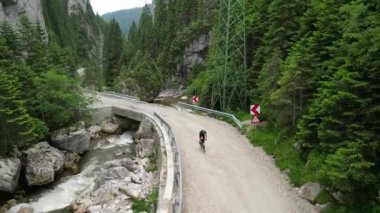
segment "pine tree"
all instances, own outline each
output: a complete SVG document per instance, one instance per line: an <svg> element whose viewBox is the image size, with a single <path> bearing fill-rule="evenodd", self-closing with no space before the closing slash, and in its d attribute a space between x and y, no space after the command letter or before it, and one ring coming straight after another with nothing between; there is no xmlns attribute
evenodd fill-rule
<svg viewBox="0 0 380 213"><path fill-rule="evenodd" d="M124 41L122 33L120 28L117 22L113 19L109 24L108 29L105 40L103 57L104 57L105 78L107 86L111 86L114 80L118 75L120 71L122 59L123 49L123 43Z"/></svg>
<svg viewBox="0 0 380 213"><path fill-rule="evenodd" d="M356 72L351 72L341 68L330 81L324 82L322 88L319 90L317 98L313 101L307 113L298 126L299 130L297 135L306 151L313 147L319 149L321 154L327 156L326 164L322 165L324 173L324 178L329 186L334 186L336 189L347 192L354 192L369 186L375 184L375 175L370 171L375 163L371 156L375 156L376 151L376 147L371 146L374 135L366 129L364 125L366 113L366 109L370 105L370 100L362 95L368 93L368 84L360 79L360 75ZM345 171L341 168L347 168Z"/></svg>
<svg viewBox="0 0 380 213"><path fill-rule="evenodd" d="M52 69L45 73L39 77L34 79L34 83L36 86L36 102L35 109L41 119L46 123L50 130L54 130L78 122L80 118L78 113L80 108L84 108L88 103L75 80L62 74L59 74L59 71Z"/></svg>
<svg viewBox="0 0 380 213"><path fill-rule="evenodd" d="M154 50L153 44L154 44L153 23L153 17L151 13L151 11L148 5L145 5L142 12L139 23L138 28L138 48L144 52L148 52L151 56L153 53L153 48Z"/></svg>
<svg viewBox="0 0 380 213"><path fill-rule="evenodd" d="M46 132L46 128L42 122L29 116L25 107L24 106L24 101L21 100L19 92L16 86L16 80L6 73L0 67L0 148L0 154L4 154L11 149L13 145L24 145L31 142L36 141L42 138Z"/></svg>
<svg viewBox="0 0 380 213"><path fill-rule="evenodd" d="M26 53L26 62L28 66L30 66L33 71L40 74L46 71L48 65L47 60L46 50L47 46L44 40L45 38L45 34L41 26L38 22L34 24L25 16L20 17L20 25L19 29L21 37L22 42L21 47Z"/></svg>
<svg viewBox="0 0 380 213"><path fill-rule="evenodd" d="M5 39L5 44L12 53L12 56L14 59L22 57L21 56L20 39L20 35L13 29L12 25L11 25L7 22L3 22L0 26L0 32L1 36Z"/></svg>
<svg viewBox="0 0 380 213"><path fill-rule="evenodd" d="M155 37L155 49L154 56L157 57L159 53L159 52L162 48L165 41L168 35L168 8L167 1L165 0L157 0L156 2L154 16L154 31L159 33Z"/></svg>
<svg viewBox="0 0 380 213"><path fill-rule="evenodd" d="M151 101L157 96L162 86L163 78L161 71L153 61L151 57L146 52L145 56L141 51L137 51L136 55L130 62L128 67L124 66L122 69L122 71L116 80L115 89L120 92L131 95L135 95L139 96L142 100Z"/></svg>

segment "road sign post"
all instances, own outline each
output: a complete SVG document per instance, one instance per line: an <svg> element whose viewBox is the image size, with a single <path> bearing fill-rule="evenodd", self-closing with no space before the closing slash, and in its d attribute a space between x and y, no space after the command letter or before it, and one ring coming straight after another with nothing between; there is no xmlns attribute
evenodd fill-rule
<svg viewBox="0 0 380 213"><path fill-rule="evenodd" d="M193 98L193 104L196 105L197 105L199 100L198 96L194 95Z"/></svg>
<svg viewBox="0 0 380 213"><path fill-rule="evenodd" d="M250 106L250 114L254 115L253 116L252 119L250 123L252 124L250 125L254 125L254 129L255 133L254 132L255 137L254 137L256 141L257 135L257 125L261 123L261 119L260 121L259 115L261 114L261 108L259 104L254 104Z"/></svg>

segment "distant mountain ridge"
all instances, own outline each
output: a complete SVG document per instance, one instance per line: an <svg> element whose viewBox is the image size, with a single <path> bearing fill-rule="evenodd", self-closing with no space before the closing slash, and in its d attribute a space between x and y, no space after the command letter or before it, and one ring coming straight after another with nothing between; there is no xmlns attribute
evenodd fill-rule
<svg viewBox="0 0 380 213"><path fill-rule="evenodd" d="M104 14L102 17L105 21L109 21L113 19L114 18L119 24L122 31L125 35L128 35L129 30L134 20L137 24L138 23L142 12L142 8L133 8L131 9L121 10Z"/></svg>
<svg viewBox="0 0 380 213"><path fill-rule="evenodd" d="M137 8L125 9L107 13L103 15L102 16L103 19L108 22L114 18L119 24L122 31L126 36L128 35L130 27L131 27L134 20L137 25L139 22L142 11L143 8L135 7ZM152 0L152 4L149 4L152 14L154 13L155 2L156 1Z"/></svg>

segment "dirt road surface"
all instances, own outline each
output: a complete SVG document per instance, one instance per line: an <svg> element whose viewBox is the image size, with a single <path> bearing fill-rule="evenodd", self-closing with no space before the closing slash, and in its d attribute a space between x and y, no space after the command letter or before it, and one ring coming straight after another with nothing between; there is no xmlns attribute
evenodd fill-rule
<svg viewBox="0 0 380 213"><path fill-rule="evenodd" d="M285 177L274 164L273 160L260 148L251 146L249 141L234 128L224 122L207 117L176 110L174 108L106 96L99 96L99 102L96 106L112 106L125 107L147 113L157 112L171 125L181 152L184 187L183 192L183 212L188 213L246 213L275 213L298 212L302 213L315 212L314 207L306 201L297 196L295 190L291 188ZM198 143L198 134L201 129L205 129L209 135L206 144L206 153L202 152Z"/></svg>

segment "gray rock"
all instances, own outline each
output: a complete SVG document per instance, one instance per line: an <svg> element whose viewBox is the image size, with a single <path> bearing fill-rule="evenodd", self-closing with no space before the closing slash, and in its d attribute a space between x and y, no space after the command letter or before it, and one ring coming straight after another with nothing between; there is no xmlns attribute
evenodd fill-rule
<svg viewBox="0 0 380 213"><path fill-rule="evenodd" d="M62 171L65 161L65 157L63 153L59 150L51 146L46 142L40 142L33 147L24 152L26 156L26 171L25 173L27 182L29 186L43 185L50 183L54 181L55 174Z"/></svg>
<svg viewBox="0 0 380 213"><path fill-rule="evenodd" d="M70 15L75 14L73 15L78 15L82 12L83 12L87 11L86 7L89 0L68 0L68 11Z"/></svg>
<svg viewBox="0 0 380 213"><path fill-rule="evenodd" d="M17 158L2 158L4 159L0 159L0 191L9 192L13 193L17 186L19 178L19 176L21 168L21 161Z"/></svg>
<svg viewBox="0 0 380 213"><path fill-rule="evenodd" d="M338 191L336 192L335 192L331 194L333 197L338 203L343 204L344 202L343 194L339 191Z"/></svg>
<svg viewBox="0 0 380 213"><path fill-rule="evenodd" d="M319 183L308 182L299 189L298 194L301 197L311 202L314 202L316 198L319 194L321 191L321 187Z"/></svg>
<svg viewBox="0 0 380 213"><path fill-rule="evenodd" d="M85 123L84 121L80 121L75 124L69 127L68 130L69 132L73 132L85 129Z"/></svg>
<svg viewBox="0 0 380 213"><path fill-rule="evenodd" d="M95 125L90 127L89 126L88 131L90 134L91 139L95 139L99 137L100 132L102 131L102 127Z"/></svg>
<svg viewBox="0 0 380 213"><path fill-rule="evenodd" d="M10 208L8 212L11 213L32 213L36 211L28 204L26 203L22 203L20 204L19 204L11 208Z"/></svg>
<svg viewBox="0 0 380 213"><path fill-rule="evenodd" d="M39 153L31 153L27 155L26 174L26 181L29 187L30 186L35 186L44 185L53 182L55 177L54 166L53 162L49 161L46 161L46 158Z"/></svg>
<svg viewBox="0 0 380 213"><path fill-rule="evenodd" d="M139 128L135 134L134 133L133 139L135 140L139 140L143 138L147 138L152 139L154 138L155 131L154 126L147 118L144 118L141 122Z"/></svg>
<svg viewBox="0 0 380 213"><path fill-rule="evenodd" d="M136 148L136 153L138 157L143 158L148 157L154 154L154 140L152 139L141 139L138 144L137 143L135 150Z"/></svg>
<svg viewBox="0 0 380 213"><path fill-rule="evenodd" d="M67 151L65 153L65 163L70 163L75 164L79 163L81 157L76 153Z"/></svg>
<svg viewBox="0 0 380 213"><path fill-rule="evenodd" d="M44 20L42 4L41 0L1 0L0 3L0 19L1 21L5 21L9 23L14 26L17 26L19 23L21 15L25 15L26 16L33 22L39 21L44 32L46 33L45 26L45 20Z"/></svg>
<svg viewBox="0 0 380 213"><path fill-rule="evenodd" d="M209 44L210 38L210 34L203 34L189 44L185 50L185 52L181 63L177 66L177 70L180 74L181 76L185 76L189 74L193 69L196 65L203 65L205 61L205 59L207 55Z"/></svg>
<svg viewBox="0 0 380 213"><path fill-rule="evenodd" d="M45 160L53 163L53 168L56 173L62 171L65 160L65 156L64 153L48 144L47 142L40 142L33 147L24 152L27 155L32 154L30 153L40 154Z"/></svg>
<svg viewBox="0 0 380 213"><path fill-rule="evenodd" d="M129 174L130 173L128 169L124 167L120 166L116 166L118 167L114 167L106 169L102 169L99 180L99 183L97 184L101 185L110 180L115 180L122 179L126 178Z"/></svg>
<svg viewBox="0 0 380 213"><path fill-rule="evenodd" d="M113 134L117 133L118 129L119 129L119 125L117 124L109 123L105 123L107 124L103 124L102 127L102 132L109 134Z"/></svg>
<svg viewBox="0 0 380 213"><path fill-rule="evenodd" d="M127 196L132 198L134 199L138 198L142 198L141 191L142 191L141 186L142 185L134 183L130 183L124 186L120 187L120 191L127 195Z"/></svg>
<svg viewBox="0 0 380 213"><path fill-rule="evenodd" d="M138 173L145 170L140 160L136 159L133 160L128 158L122 158L124 159L120 159L111 161L105 163L104 167L107 169L109 169L113 167L124 167L128 169L130 171L134 173Z"/></svg>
<svg viewBox="0 0 380 213"><path fill-rule="evenodd" d="M53 134L52 141L52 145L61 149L74 152L81 154L82 154L90 149L90 133L83 129L75 132L68 132L67 129L62 129L57 131Z"/></svg>

